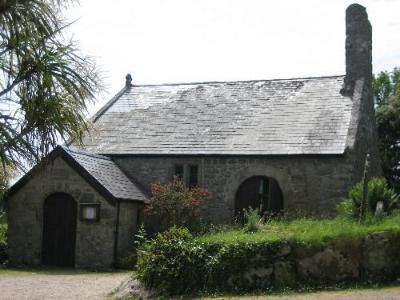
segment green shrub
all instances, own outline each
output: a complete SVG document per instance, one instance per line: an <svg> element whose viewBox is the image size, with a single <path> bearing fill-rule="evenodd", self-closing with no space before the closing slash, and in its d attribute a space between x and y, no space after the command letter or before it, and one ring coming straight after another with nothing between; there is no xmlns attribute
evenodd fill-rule
<svg viewBox="0 0 400 300"><path fill-rule="evenodd" d="M399 207L399 195L395 193L393 189L389 188L389 187L384 178L372 178L368 184L368 202L369 208L372 212L376 211L377 204L380 200L383 204L383 212L390 212Z"/></svg>
<svg viewBox="0 0 400 300"><path fill-rule="evenodd" d="M173 226L182 226L190 229L198 227L200 211L205 200L209 194L205 189L197 188L187 188L181 179L175 178L173 181L165 184L156 183L152 184L152 195L151 200L145 211L147 215L153 224L153 231L160 232L168 229Z"/></svg>
<svg viewBox="0 0 400 300"><path fill-rule="evenodd" d="M159 291L169 294L180 294L189 292L197 289L204 284L206 276L207 269L204 263L206 254L204 249L193 238L188 229L184 228L173 227L162 233L157 234L155 239L144 244L138 251L138 269L137 271L138 277L147 288L155 288Z"/></svg>
<svg viewBox="0 0 400 300"><path fill-rule="evenodd" d="M8 251L7 238L7 229L8 229L6 224L0 224L0 264L2 264L6 262L8 258L7 249Z"/></svg>
<svg viewBox="0 0 400 300"><path fill-rule="evenodd" d="M369 180L367 192L367 203L366 212L370 217L375 215L378 202L382 202L383 206L382 209L384 214L388 214L399 207L399 196L387 184L385 179L376 177ZM361 182L351 188L348 193L347 197L343 198L337 206L338 215L349 217L355 219L359 217L360 213L360 207L363 195L363 183Z"/></svg>
<svg viewBox="0 0 400 300"><path fill-rule="evenodd" d="M204 243L194 238L187 229L173 227L169 230L158 234L154 240L149 242L139 251L138 278L148 288L152 288L169 295L198 292L203 290L212 291L222 290L231 291L247 291L256 289L261 287L258 281L250 282L243 277L243 272L252 268L258 268L260 263L268 265L273 260L277 250L284 242L280 241L274 242L269 241L249 243L250 242L234 243L212 242ZM254 259L262 254L262 260Z"/></svg>
<svg viewBox="0 0 400 300"><path fill-rule="evenodd" d="M260 224L261 220L260 216L259 211L258 209L249 207L247 210L245 208L244 213L245 222L244 225L244 231L247 232L257 232L259 229Z"/></svg>

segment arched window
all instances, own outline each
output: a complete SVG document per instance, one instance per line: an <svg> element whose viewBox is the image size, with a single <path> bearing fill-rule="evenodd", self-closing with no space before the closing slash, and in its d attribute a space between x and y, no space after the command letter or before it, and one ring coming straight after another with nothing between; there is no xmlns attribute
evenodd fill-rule
<svg viewBox="0 0 400 300"><path fill-rule="evenodd" d="M244 218L243 210L249 208L258 209L261 215L274 215L282 213L283 207L283 198L281 190L278 183L274 178L263 176L255 176L245 180L238 188L235 199L235 216L238 220L243 222Z"/></svg>

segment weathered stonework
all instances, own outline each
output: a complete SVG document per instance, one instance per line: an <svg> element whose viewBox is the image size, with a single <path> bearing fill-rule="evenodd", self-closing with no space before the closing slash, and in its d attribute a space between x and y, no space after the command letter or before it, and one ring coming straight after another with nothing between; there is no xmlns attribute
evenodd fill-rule
<svg viewBox="0 0 400 300"><path fill-rule="evenodd" d="M273 264L274 273L274 282L276 286L281 287L294 287L296 284L296 276L295 267L293 263L289 261L278 261Z"/></svg>
<svg viewBox="0 0 400 300"><path fill-rule="evenodd" d="M134 239L134 235L136 234L138 228L139 222L138 218L141 210L143 210L142 205L136 203L124 202L120 202L120 210L118 236L118 246L117 250L118 255L118 259L122 259L126 257L132 251Z"/></svg>
<svg viewBox="0 0 400 300"><path fill-rule="evenodd" d="M167 182L172 180L174 167L177 163L188 165L195 164L199 166L199 186L208 189L211 194L204 213L212 221L218 223L232 222L234 217L234 205L236 192L240 184L249 177L256 176L264 176L276 178L283 193L284 209L289 214L326 215L331 215L335 213L335 207L340 198L344 196L351 184L360 180L361 173L354 176L353 164L349 162L353 157L344 155L345 157L339 156L325 157L300 157L296 156L292 157L167 157L115 157L114 161L128 174L149 190L152 182Z"/></svg>
<svg viewBox="0 0 400 300"><path fill-rule="evenodd" d="M325 248L324 250L316 253L313 256L300 259L297 263L298 276L304 281L311 280L309 281L332 282L338 282L358 278L359 274L359 270L358 269L359 265L348 259L339 252L330 248Z"/></svg>
<svg viewBox="0 0 400 300"><path fill-rule="evenodd" d="M367 235L363 238L354 238L338 237L334 240L321 244L311 246L303 243L293 242L287 242L290 246L272 248L269 244L255 243L252 250L242 251L243 255L233 256L236 250L227 251L231 255L224 255L224 246L209 247L208 256L204 256L202 263L198 262L198 266L206 264L210 261L218 261L218 267L207 268L212 274L198 285L199 289L209 290L250 292L265 290L284 289L288 287L304 289L306 287L311 288L334 287L375 282L391 284L397 282L400 275L398 252L400 241L400 233L388 232L375 232ZM246 249L249 242L238 242L234 247ZM284 258L279 256L283 247L286 254ZM193 266L189 267L193 270Z"/></svg>
<svg viewBox="0 0 400 300"><path fill-rule="evenodd" d="M50 195L57 192L63 192L72 196L78 205L76 234L75 267L80 268L100 269L111 268L114 262L114 246L117 212L116 205L112 205L101 195L59 156L52 162L33 176L24 187L8 199L8 206L10 262L13 265L41 265L41 260L43 225L43 210L44 200ZM124 255L131 241L128 232L133 235L136 229L136 203L123 203L119 232L118 254ZM100 203L100 220L96 222L81 221L79 217L79 203ZM131 220L126 220L129 213Z"/></svg>
<svg viewBox="0 0 400 300"><path fill-rule="evenodd" d="M362 178L367 153L371 155L370 168L370 176L381 175L381 170L377 142L377 132L375 122L375 115L372 84L372 28L367 15L365 7L358 4L351 4L346 11L346 74L344 86L341 92L342 94L351 96L353 101L352 117L350 124L347 144L350 152L353 156L351 162L354 167L354 178Z"/></svg>
<svg viewBox="0 0 400 300"><path fill-rule="evenodd" d="M392 279L397 278L400 265L400 259L398 255L398 250L400 246L400 240L398 235L390 232L377 232L367 236L364 240L362 246L362 257L361 264L367 274L371 277L381 278L384 277L388 277Z"/></svg>

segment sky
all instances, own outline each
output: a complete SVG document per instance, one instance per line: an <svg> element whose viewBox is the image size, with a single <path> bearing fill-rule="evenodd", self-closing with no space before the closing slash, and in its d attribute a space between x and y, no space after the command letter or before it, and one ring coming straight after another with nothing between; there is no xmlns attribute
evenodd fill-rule
<svg viewBox="0 0 400 300"><path fill-rule="evenodd" d="M96 105L90 108L90 114L99 108L124 86L126 73L132 74L134 84L144 84L186 82L253 80L338 75L345 73L345 8L354 2L345 0L273 0L116 0L112 1L80 0L80 4L74 6L67 11L68 20L75 21L68 30L78 44L83 54L93 57L101 70L105 85L105 92L97 97ZM366 7L373 29L373 67L374 73L400 66L400 0L360 0L358 3Z"/></svg>

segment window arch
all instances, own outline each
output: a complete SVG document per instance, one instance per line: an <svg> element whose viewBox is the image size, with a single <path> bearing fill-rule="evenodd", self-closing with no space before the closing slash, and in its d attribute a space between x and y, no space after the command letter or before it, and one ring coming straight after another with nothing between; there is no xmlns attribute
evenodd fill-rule
<svg viewBox="0 0 400 300"><path fill-rule="evenodd" d="M265 176L253 176L241 183L236 193L235 200L235 216L238 220L243 222L244 218L243 210L248 208L259 209L261 215L276 215L282 213L283 209L283 199L282 192L277 181L274 178Z"/></svg>

